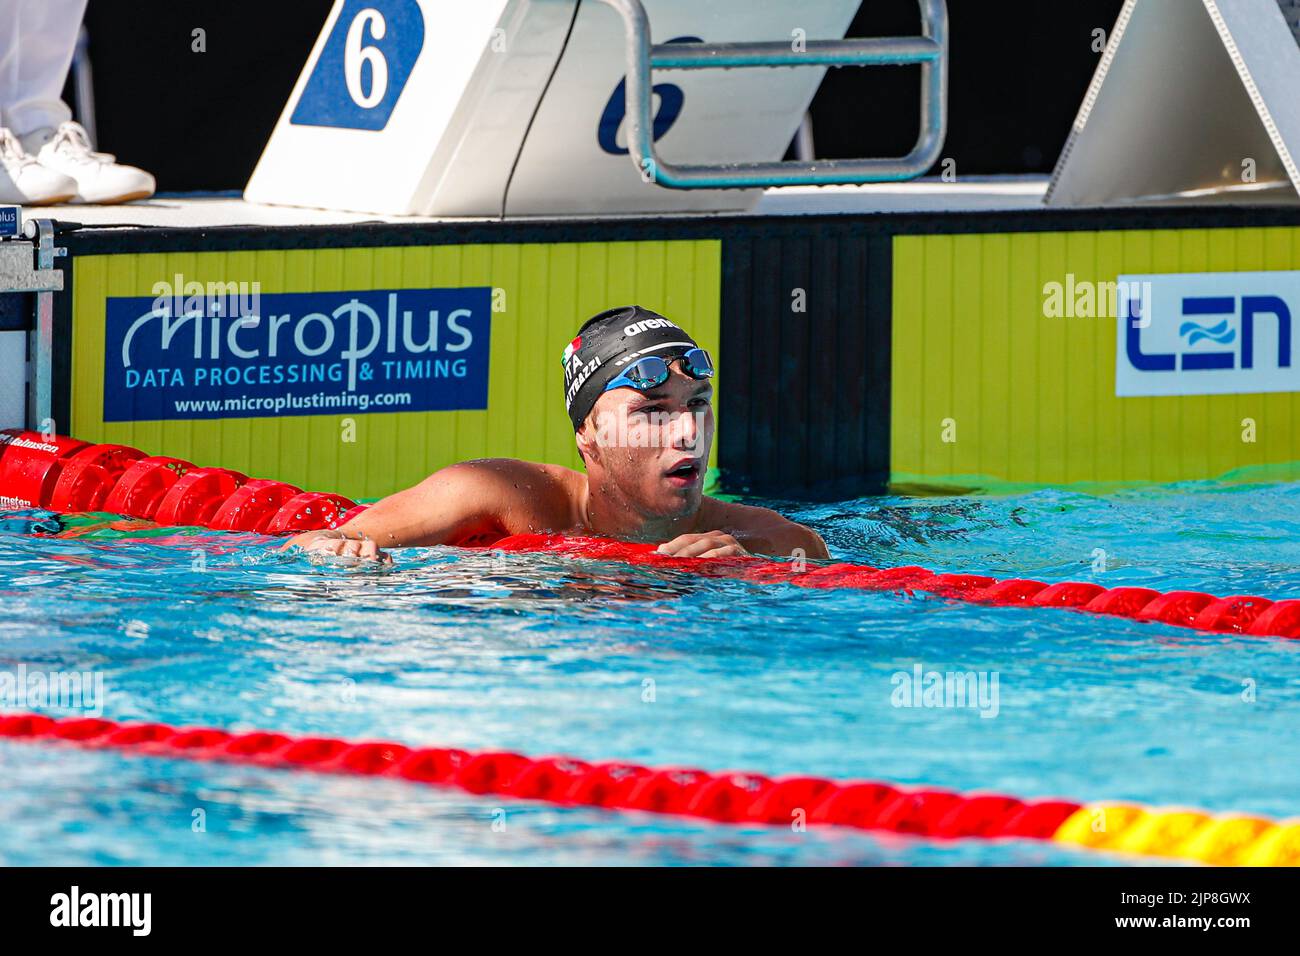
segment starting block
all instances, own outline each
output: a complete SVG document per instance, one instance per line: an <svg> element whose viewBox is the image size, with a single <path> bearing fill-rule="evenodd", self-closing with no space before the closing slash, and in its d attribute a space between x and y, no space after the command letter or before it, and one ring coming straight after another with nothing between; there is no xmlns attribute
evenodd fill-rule
<svg viewBox="0 0 1300 956"><path fill-rule="evenodd" d="M760 174L770 174L790 143L829 65L921 64L926 79L922 143L904 160L849 160L860 180L916 176L933 162L942 141L946 14L942 0L920 0L927 37L843 41L861 0L828 0L763 4L743 0L473 0L337 0L244 194L252 202L401 215L485 217L748 209L757 199ZM638 167L645 152L683 170L751 170L750 180L666 182ZM652 134L642 135L641 119L652 113ZM682 44L681 63L662 54ZM645 68L629 76L630 61Z"/></svg>
<svg viewBox="0 0 1300 956"><path fill-rule="evenodd" d="M1293 0L1126 0L1053 174L1045 199L1047 205L1074 206L1237 196L1291 203L1300 201L1300 39L1300 11Z"/></svg>

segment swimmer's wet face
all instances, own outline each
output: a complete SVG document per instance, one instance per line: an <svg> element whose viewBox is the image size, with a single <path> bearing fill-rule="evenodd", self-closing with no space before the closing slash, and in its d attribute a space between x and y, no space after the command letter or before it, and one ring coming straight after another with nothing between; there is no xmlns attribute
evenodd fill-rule
<svg viewBox="0 0 1300 956"><path fill-rule="evenodd" d="M691 514L700 507L714 430L711 382L684 374L680 359L670 362L671 373L666 383L646 391L620 386L603 393L576 436L592 488L645 518L670 518Z"/></svg>

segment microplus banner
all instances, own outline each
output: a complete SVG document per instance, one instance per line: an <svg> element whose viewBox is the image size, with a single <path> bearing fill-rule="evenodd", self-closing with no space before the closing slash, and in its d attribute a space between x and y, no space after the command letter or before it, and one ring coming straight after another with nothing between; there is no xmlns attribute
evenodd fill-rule
<svg viewBox="0 0 1300 956"><path fill-rule="evenodd" d="M483 409L487 408L491 288L417 289L263 294L231 284L212 294L206 291L183 297L111 297L106 300L104 422L113 422Z"/></svg>
<svg viewBox="0 0 1300 956"><path fill-rule="evenodd" d="M1282 392L1300 391L1300 367L1296 365L1293 319L1300 314L1300 271L1120 275L1118 283L1117 324L1116 395L1121 397Z"/></svg>

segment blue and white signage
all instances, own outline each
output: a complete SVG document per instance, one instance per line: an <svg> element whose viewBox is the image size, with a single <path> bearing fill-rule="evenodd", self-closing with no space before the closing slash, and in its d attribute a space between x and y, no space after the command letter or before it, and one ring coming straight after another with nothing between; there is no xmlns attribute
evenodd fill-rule
<svg viewBox="0 0 1300 956"><path fill-rule="evenodd" d="M20 236L22 232L22 207L15 205L0 205L0 238L11 238Z"/></svg>
<svg viewBox="0 0 1300 956"><path fill-rule="evenodd" d="M290 120L292 124L376 131L385 129L424 45L424 18L417 0L346 0L308 78Z"/></svg>
<svg viewBox="0 0 1300 956"><path fill-rule="evenodd" d="M1300 391L1300 371L1294 351L1293 320L1300 315L1300 271L1121 275L1118 282L1116 396L1159 396Z"/></svg>
<svg viewBox="0 0 1300 956"><path fill-rule="evenodd" d="M111 297L106 300L104 421L147 421L483 409L487 408L491 288L416 289L268 294L226 294L222 294L162 295L156 297Z"/></svg>

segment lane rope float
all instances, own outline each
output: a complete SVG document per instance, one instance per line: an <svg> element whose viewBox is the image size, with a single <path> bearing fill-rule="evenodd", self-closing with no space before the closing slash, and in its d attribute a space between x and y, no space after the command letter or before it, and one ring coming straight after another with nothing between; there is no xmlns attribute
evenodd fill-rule
<svg viewBox="0 0 1300 956"><path fill-rule="evenodd" d="M908 788L880 782L842 783L809 775L776 779L748 772L713 773L693 768L657 768L625 763L594 763L562 756L534 759L511 752L473 752L451 748L415 748L383 741L355 743L333 738L295 736L268 732L235 733L209 728L174 728L160 723L122 723L100 718L56 718L28 713L0 717L0 739L52 743L175 759L227 762L272 768L383 777L560 805L647 812L729 823L831 825L941 839L1035 839L1091 849L1225 865L1300 866L1300 822L1127 804L1023 799L997 794L965 794L940 789Z"/></svg>
<svg viewBox="0 0 1300 956"><path fill-rule="evenodd" d="M839 563L798 569L794 563L755 558L681 559L655 554L656 545L560 535L530 534L505 537L485 547L495 550L563 554L580 558L685 567L704 575L739 577L762 583L783 583L815 589L853 589L931 593L950 599L997 606L1064 607L1088 612L1188 627L1207 632L1235 633L1264 637L1300 638L1300 600L1273 601L1259 596L1237 595L1223 598L1197 591L1162 592L1140 587L1105 588L1090 582L1064 582L1053 584L1027 579L999 579L989 576L960 573L939 573L917 566L878 569L869 566Z"/></svg>
<svg viewBox="0 0 1300 956"><path fill-rule="evenodd" d="M151 456L124 445L87 443L72 438L13 430L0 432L0 509L35 508L66 512L106 511L163 525L208 527L215 530L276 535L341 527L367 508L337 494L305 491L283 482L251 478L229 469L203 467L169 456ZM760 558L682 559L653 554L654 546L590 538L568 538L557 535L516 535L484 546L501 551L543 551L591 559L660 564L765 583L782 583L811 588L845 588L932 593L950 599L1000 606L1060 607L1213 632L1300 639L1300 599L1277 600L1251 595L1216 596L1202 591L1178 590L1165 593L1142 587L1105 588L1092 582L1047 583L1028 579L1000 579L983 575L937 572L914 566L881 569L845 563L806 566Z"/></svg>

